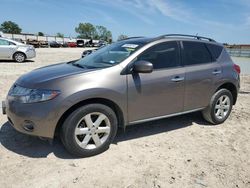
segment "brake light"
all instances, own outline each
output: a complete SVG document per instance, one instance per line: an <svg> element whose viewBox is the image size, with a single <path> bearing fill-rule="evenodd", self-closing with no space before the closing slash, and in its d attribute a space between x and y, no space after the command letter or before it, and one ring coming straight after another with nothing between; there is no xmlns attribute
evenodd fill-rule
<svg viewBox="0 0 250 188"><path fill-rule="evenodd" d="M235 64L234 63L234 68L237 73L240 74L241 70L239 65Z"/></svg>

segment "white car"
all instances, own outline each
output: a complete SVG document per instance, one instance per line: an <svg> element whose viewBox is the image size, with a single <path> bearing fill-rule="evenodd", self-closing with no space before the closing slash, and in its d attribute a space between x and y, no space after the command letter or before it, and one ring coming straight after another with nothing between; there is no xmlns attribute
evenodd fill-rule
<svg viewBox="0 0 250 188"><path fill-rule="evenodd" d="M28 45L9 39L0 37L0 59L3 60L8 60L6 59L14 60L17 62L22 62L28 59L34 58L36 55L35 49L32 45Z"/></svg>

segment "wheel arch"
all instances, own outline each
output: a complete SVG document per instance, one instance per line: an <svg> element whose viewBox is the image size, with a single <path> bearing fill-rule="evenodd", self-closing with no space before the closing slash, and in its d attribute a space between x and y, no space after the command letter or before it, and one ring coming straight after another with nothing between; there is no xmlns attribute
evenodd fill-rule
<svg viewBox="0 0 250 188"><path fill-rule="evenodd" d="M13 61L14 59L15 54L20 53L24 54L26 60L27 58L27 56L24 52L20 51L15 51L17 52L13 53L12 57Z"/></svg>
<svg viewBox="0 0 250 188"><path fill-rule="evenodd" d="M118 127L125 127L125 125L124 116L122 111L120 107L114 102L108 99L102 98L91 98L89 99L83 100L75 104L65 111L58 121L56 125L55 131L54 132L54 136L58 134L62 125L65 120L73 111L82 106L95 103L102 104L107 106L111 108L115 113L118 119Z"/></svg>
<svg viewBox="0 0 250 188"><path fill-rule="evenodd" d="M236 86L232 83L231 82L227 82L222 84L217 88L216 92L221 89L226 89L230 91L233 97L233 105L235 105L237 100L238 91Z"/></svg>

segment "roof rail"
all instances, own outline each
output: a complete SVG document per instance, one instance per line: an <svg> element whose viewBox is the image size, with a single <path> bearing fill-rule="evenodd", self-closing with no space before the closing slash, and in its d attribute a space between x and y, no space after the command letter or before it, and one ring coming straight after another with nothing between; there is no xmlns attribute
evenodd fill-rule
<svg viewBox="0 0 250 188"><path fill-rule="evenodd" d="M168 37L176 37L174 36L179 37L187 37L194 38L198 40L205 40L203 39L213 42L217 42L213 39L209 38L196 35L192 35L178 34L165 34L167 35L162 35L158 37L156 37L156 40L162 39Z"/></svg>
<svg viewBox="0 0 250 188"><path fill-rule="evenodd" d="M119 40L120 41L131 39L141 38L145 38L142 36L139 36L135 37L130 37Z"/></svg>

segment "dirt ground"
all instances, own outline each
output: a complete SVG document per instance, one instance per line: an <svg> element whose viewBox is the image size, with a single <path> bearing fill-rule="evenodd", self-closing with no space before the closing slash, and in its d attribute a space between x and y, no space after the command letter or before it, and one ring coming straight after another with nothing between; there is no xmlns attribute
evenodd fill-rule
<svg viewBox="0 0 250 188"><path fill-rule="evenodd" d="M200 113L196 113L128 127L125 133L120 130L115 141L105 153L89 158L75 159L66 152L59 140L55 140L54 145L50 145L45 141L16 132L7 122L7 116L0 115L0 188L13 187L97 187L125 187L129 188L166 187L224 187L228 188L239 187L250 187L250 75L245 75L242 79L242 86L238 101L229 118L224 124L217 126L211 126L202 119ZM0 100L4 99L10 87L19 76L33 69L50 64L76 59L80 57L82 49L37 49L37 57L31 61L19 64L9 61L0 61Z"/></svg>

